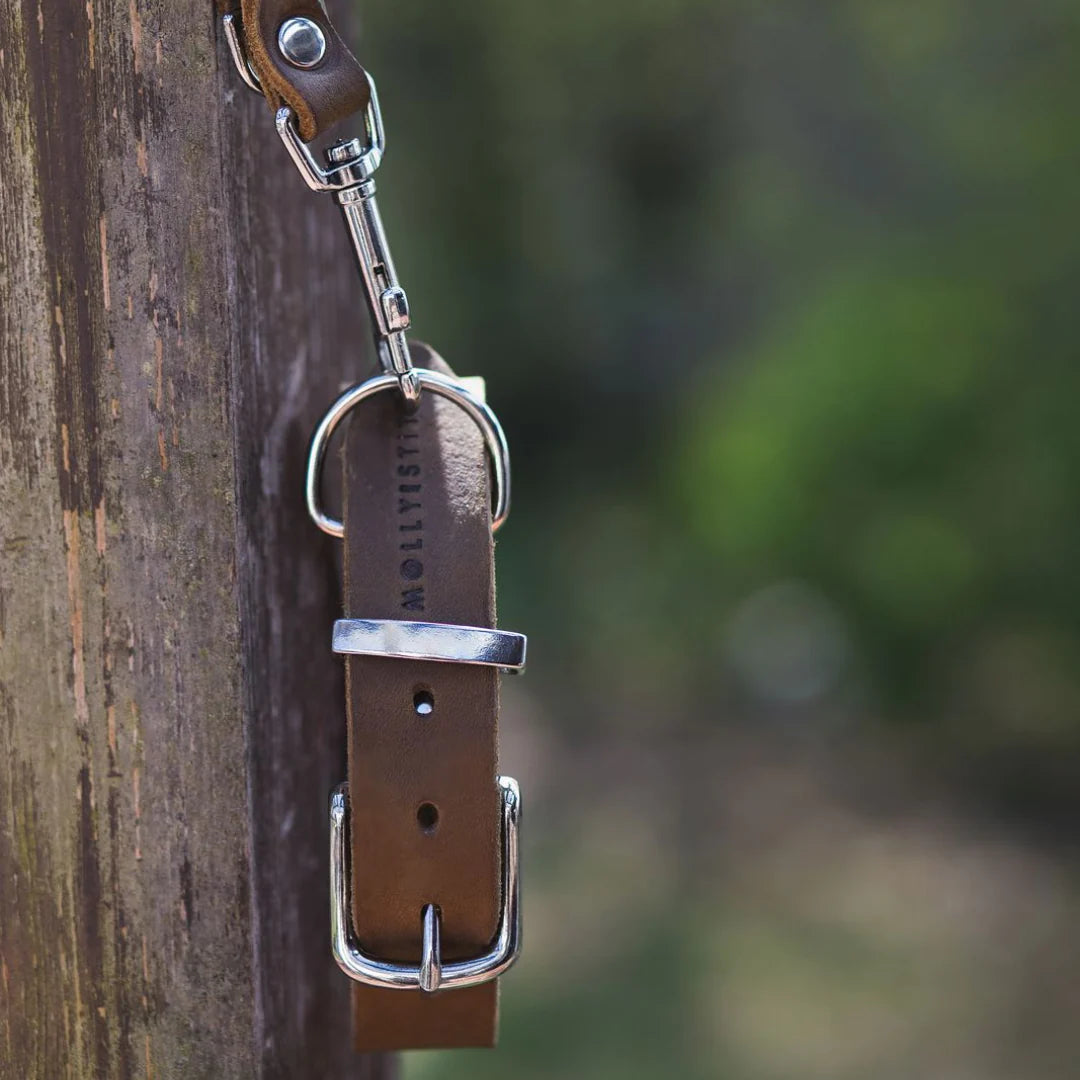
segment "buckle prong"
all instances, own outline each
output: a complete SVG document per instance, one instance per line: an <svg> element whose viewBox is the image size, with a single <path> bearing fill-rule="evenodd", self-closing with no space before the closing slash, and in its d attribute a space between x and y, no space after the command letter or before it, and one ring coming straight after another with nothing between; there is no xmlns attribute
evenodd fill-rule
<svg viewBox="0 0 1080 1080"><path fill-rule="evenodd" d="M441 919L437 905L429 904L424 907L422 917L422 956L419 972L419 985L421 990L431 993L438 989L442 980L441 939Z"/></svg>

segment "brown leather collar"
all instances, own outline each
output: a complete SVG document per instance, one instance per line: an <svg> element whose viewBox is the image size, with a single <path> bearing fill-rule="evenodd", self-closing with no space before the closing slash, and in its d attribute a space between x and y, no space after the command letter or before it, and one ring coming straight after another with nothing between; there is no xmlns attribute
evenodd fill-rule
<svg viewBox="0 0 1080 1080"><path fill-rule="evenodd" d="M491 667L355 656L347 658L347 676L354 927L364 950L387 959L415 963L420 960L422 907L433 902L441 910L443 955L450 960L483 954L495 934L500 902L500 802L497 785L498 671ZM357 617L495 626L493 551L488 471L483 442L473 422L454 404L427 393L414 413L406 412L395 394L382 394L357 408L350 423L345 452L345 552L346 614ZM497 983L430 994L357 986L354 991L355 1045L365 1051L431 1047L492 1046L496 1037ZM452 374L444 362L425 346L412 346L415 364ZM417 713L421 702L430 706L430 713Z"/></svg>

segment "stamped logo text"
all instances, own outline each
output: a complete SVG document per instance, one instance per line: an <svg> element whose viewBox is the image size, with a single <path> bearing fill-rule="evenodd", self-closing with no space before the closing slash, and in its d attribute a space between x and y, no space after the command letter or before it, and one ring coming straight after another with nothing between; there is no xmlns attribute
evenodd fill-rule
<svg viewBox="0 0 1080 1080"><path fill-rule="evenodd" d="M399 571L402 584L401 595L401 607L408 611L423 612L425 604L423 551L424 547L423 506L423 474L419 448L418 417L404 415L399 422L396 473L398 481L397 504L399 523L399 549L402 554Z"/></svg>

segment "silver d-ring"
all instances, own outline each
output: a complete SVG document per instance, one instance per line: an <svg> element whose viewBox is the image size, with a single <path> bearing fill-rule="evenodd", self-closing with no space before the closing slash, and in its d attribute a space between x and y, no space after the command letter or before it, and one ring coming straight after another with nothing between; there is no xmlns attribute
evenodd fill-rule
<svg viewBox="0 0 1080 1080"><path fill-rule="evenodd" d="M480 430L491 460L494 484L492 516L492 531L497 530L507 518L510 504L510 472L509 451L506 437L494 412L460 383L428 369L414 368L420 387L454 402L471 418ZM324 460L331 439L340 422L360 402L383 391L400 389L398 377L392 374L375 376L343 393L331 406L318 425L312 438L306 469L306 505L313 522L325 533L340 539L344 534L344 524L324 513L321 507L319 493Z"/></svg>

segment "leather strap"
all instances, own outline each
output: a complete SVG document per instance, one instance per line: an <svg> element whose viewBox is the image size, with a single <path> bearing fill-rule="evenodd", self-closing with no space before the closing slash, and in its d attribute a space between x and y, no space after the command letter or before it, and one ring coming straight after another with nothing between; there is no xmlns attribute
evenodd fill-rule
<svg viewBox="0 0 1080 1080"><path fill-rule="evenodd" d="M485 952L496 932L500 901L500 799L497 787L498 672L492 667L352 655L347 659L350 813L354 928L363 950L384 959L417 964L421 954L421 909L429 902L440 907L444 959L464 959ZM347 616L495 626L493 551L488 470L482 438L470 418L451 402L427 393L414 413L405 412L396 394L380 394L358 405L348 428L345 453L345 587ZM474 987L430 993L354 986L355 1048L365 1051L494 1045L498 986L491 982ZM412 344L413 363L453 375L447 365L426 346Z"/></svg>
<svg viewBox="0 0 1080 1080"><path fill-rule="evenodd" d="M220 0L223 10L240 11L242 35L247 58L271 107L275 112L283 105L289 106L296 115L301 139L310 141L339 121L365 109L370 98L370 88L365 72L338 35L319 0ZM283 22L292 17L307 17L320 27L326 39L326 53L318 65L309 69L295 68L281 56L277 43L277 34Z"/></svg>

